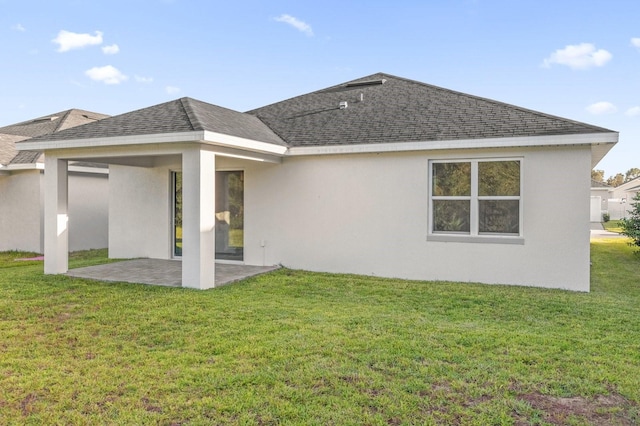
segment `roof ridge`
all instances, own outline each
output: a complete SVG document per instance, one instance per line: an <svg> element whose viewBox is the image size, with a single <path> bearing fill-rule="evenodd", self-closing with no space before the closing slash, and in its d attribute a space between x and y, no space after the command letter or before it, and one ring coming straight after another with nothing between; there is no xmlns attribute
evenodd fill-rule
<svg viewBox="0 0 640 426"><path fill-rule="evenodd" d="M183 97L178 100L182 108L186 115L192 130L203 130L204 128L202 123L191 103L192 99L188 97Z"/></svg>
<svg viewBox="0 0 640 426"><path fill-rule="evenodd" d="M63 111L63 113L64 115L58 119L58 121L57 125L53 131L53 133L57 132L67 119L70 116L72 109L68 109L70 110Z"/></svg>

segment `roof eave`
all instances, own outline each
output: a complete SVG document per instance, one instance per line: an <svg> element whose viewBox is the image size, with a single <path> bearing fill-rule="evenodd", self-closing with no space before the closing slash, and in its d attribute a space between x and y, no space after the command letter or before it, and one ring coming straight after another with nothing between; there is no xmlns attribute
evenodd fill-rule
<svg viewBox="0 0 640 426"><path fill-rule="evenodd" d="M27 140L15 145L18 150L40 151L68 149L139 145L194 142L227 147L275 155L283 155L288 147L270 143L203 130L197 131L155 134L78 139L48 141L44 140L34 141Z"/></svg>
<svg viewBox="0 0 640 426"><path fill-rule="evenodd" d="M580 145L601 146L606 149L602 154L600 150L592 156L592 161L597 160L596 164L618 141L618 132L599 132L597 133L561 135L494 138L432 141L396 142L389 143L367 144L333 145L302 147L290 147L287 152L287 156L316 155L360 153L374 153L393 152L474 149L558 146L571 146Z"/></svg>

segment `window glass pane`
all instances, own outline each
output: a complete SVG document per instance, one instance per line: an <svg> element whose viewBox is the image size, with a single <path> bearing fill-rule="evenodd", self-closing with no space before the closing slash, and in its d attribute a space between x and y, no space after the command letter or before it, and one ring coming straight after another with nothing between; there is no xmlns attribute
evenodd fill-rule
<svg viewBox="0 0 640 426"><path fill-rule="evenodd" d="M496 161L494 162L478 162L479 196L520 196L520 161Z"/></svg>
<svg viewBox="0 0 640 426"><path fill-rule="evenodd" d="M173 172L174 206L174 252L174 256L182 256L182 172Z"/></svg>
<svg viewBox="0 0 640 426"><path fill-rule="evenodd" d="M519 200L479 200L479 233L498 233L519 234Z"/></svg>
<svg viewBox="0 0 640 426"><path fill-rule="evenodd" d="M462 163L433 163L433 196L469 196L471 193L471 163L466 162Z"/></svg>
<svg viewBox="0 0 640 426"><path fill-rule="evenodd" d="M434 232L470 232L470 201L466 200L433 200L433 218Z"/></svg>

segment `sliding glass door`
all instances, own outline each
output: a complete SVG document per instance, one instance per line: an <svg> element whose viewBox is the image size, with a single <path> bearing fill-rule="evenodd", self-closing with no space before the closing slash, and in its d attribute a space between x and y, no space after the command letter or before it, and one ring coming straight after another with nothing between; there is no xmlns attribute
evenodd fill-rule
<svg viewBox="0 0 640 426"><path fill-rule="evenodd" d="M215 258L222 260L243 261L244 207L244 171L217 171L216 176L216 207L215 216L216 220L215 245ZM182 172L176 172L172 174L173 190L173 255L179 258L182 254Z"/></svg>

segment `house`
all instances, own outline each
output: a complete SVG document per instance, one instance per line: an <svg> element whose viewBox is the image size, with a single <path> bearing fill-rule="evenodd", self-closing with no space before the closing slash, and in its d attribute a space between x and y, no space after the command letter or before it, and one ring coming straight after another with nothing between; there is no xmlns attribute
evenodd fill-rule
<svg viewBox="0 0 640 426"><path fill-rule="evenodd" d="M610 193L614 188L608 185L608 184L591 179L591 187L590 192L591 196L590 213L590 222L603 222L603 215L609 214L609 205L608 201L610 197Z"/></svg>
<svg viewBox="0 0 640 426"><path fill-rule="evenodd" d="M107 117L106 115L76 109L72 109L0 128L0 251L19 250L42 253L44 249L43 219L44 209L44 158L40 151L17 151L16 143L35 137L48 135ZM69 249L76 250L107 247L107 215L108 171L105 166L86 164L71 164L69 179Z"/></svg>
<svg viewBox="0 0 640 426"><path fill-rule="evenodd" d="M612 187L598 182L592 182L591 192L592 206L592 222L594 217L593 212L597 203L593 198L600 197L601 211L602 214L607 213L612 220L617 220L628 217L628 211L632 208L630 204L632 200L640 190L640 177L624 183L616 187Z"/></svg>
<svg viewBox="0 0 640 426"><path fill-rule="evenodd" d="M262 265L282 265L297 269L413 279L511 284L589 291L590 272L588 195L590 190L590 172L619 139L614 131L402 78L378 73L243 113L188 98L179 99L19 143L19 149L45 151L45 274L66 273L68 265L67 197L68 163L79 160L109 164L109 253L112 258L179 258L182 262L182 286L201 289L216 287L214 261Z"/></svg>

